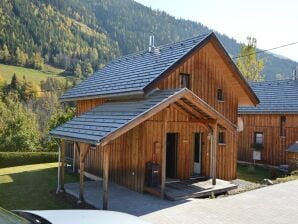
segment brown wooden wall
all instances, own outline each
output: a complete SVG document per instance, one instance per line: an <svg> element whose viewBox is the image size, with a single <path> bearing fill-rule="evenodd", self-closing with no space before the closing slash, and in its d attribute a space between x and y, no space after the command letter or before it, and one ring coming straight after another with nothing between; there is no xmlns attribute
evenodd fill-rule
<svg viewBox="0 0 298 224"><path fill-rule="evenodd" d="M264 149L261 150L261 159L260 163L262 163L276 166L287 163L286 149L292 144L294 144L298 139L298 115L286 115L286 122L285 137L280 137L280 119L281 115L258 114L260 115L240 115L243 119L244 125L244 132L239 133L238 146L238 160L244 161L253 162L252 154L253 150L251 146L254 142L254 132L263 132L264 136Z"/></svg>
<svg viewBox="0 0 298 224"><path fill-rule="evenodd" d="M164 110L134 128L116 139L111 145L110 164L109 172L111 181L122 185L134 190L141 192L143 191L145 176L145 164L155 159L161 165L161 149L160 145L164 144L165 137L163 133L165 110ZM185 179L189 178L193 173L193 163L194 157L193 134L196 132L203 132L202 165L202 175L209 176L210 156L210 143L207 137L208 133L203 125L197 122L193 122L188 115L171 106L169 110L168 127L167 132L172 132L179 133L177 174L178 178ZM235 138L232 133L226 130L226 145L218 145L217 158L217 174L219 178L233 180L236 176L236 157L237 155ZM97 176L102 176L102 150L99 149L95 150L90 150L86 158L85 166L86 171Z"/></svg>
<svg viewBox="0 0 298 224"><path fill-rule="evenodd" d="M175 70L170 73L162 80L155 86L160 89L167 89L180 88L180 80L179 73L185 73L190 74L191 86L191 90L198 96L234 123L238 122L237 121L238 99L237 91L231 84L227 73L231 73L227 68L223 60L213 60L216 58L220 58L218 54L212 44L208 43L199 51L195 53L187 60L178 66ZM224 102L219 102L217 99L217 89L223 89L224 95Z"/></svg>
<svg viewBox="0 0 298 224"><path fill-rule="evenodd" d="M105 99L91 99L89 100L80 100L76 101L76 115L78 116L84 113L85 113L99 105L104 103L105 101Z"/></svg>

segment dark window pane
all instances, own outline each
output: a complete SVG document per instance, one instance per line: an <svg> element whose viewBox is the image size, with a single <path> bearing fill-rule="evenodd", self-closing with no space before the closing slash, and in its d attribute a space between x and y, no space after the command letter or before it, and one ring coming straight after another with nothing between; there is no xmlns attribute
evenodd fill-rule
<svg viewBox="0 0 298 224"><path fill-rule="evenodd" d="M222 89L218 89L217 92L217 100L220 101L224 101L223 92L223 90Z"/></svg>
<svg viewBox="0 0 298 224"><path fill-rule="evenodd" d="M181 73L180 76L180 87L182 88L186 88L190 89L190 75L188 74Z"/></svg>
<svg viewBox="0 0 298 224"><path fill-rule="evenodd" d="M225 143L225 136L224 132L219 132L218 137L218 143L223 144Z"/></svg>

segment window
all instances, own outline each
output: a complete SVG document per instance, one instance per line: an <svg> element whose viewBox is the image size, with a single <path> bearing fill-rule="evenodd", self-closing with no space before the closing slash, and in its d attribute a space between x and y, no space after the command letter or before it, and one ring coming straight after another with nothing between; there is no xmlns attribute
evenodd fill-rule
<svg viewBox="0 0 298 224"><path fill-rule="evenodd" d="M286 133L285 131L286 131L285 127L286 123L286 116L281 116L280 119L280 136L285 137Z"/></svg>
<svg viewBox="0 0 298 224"><path fill-rule="evenodd" d="M218 134L218 143L221 144L225 144L225 133L222 131L221 130Z"/></svg>
<svg viewBox="0 0 298 224"><path fill-rule="evenodd" d="M220 101L224 101L223 90L222 89L218 89L217 92L217 100Z"/></svg>
<svg viewBox="0 0 298 224"><path fill-rule="evenodd" d="M180 74L180 87L182 88L186 88L190 89L190 76L189 74L181 73Z"/></svg>
<svg viewBox="0 0 298 224"><path fill-rule="evenodd" d="M255 132L255 137L254 141L256 145L263 145L263 133L261 132Z"/></svg>

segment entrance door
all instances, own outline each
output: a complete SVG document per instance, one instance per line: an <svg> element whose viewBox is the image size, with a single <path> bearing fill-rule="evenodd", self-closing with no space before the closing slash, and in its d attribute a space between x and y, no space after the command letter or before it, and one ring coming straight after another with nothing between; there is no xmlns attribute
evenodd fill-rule
<svg viewBox="0 0 298 224"><path fill-rule="evenodd" d="M201 172L201 162L202 158L201 154L202 150L202 133L194 133L194 173L196 174L200 174Z"/></svg>
<svg viewBox="0 0 298 224"><path fill-rule="evenodd" d="M166 154L166 177L171 178L176 178L177 176L177 157L178 139L178 133L167 133L167 137Z"/></svg>

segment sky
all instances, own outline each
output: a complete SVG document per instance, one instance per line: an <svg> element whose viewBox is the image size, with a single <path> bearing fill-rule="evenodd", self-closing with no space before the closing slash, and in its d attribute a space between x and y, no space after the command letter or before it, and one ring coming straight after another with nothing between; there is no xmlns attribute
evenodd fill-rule
<svg viewBox="0 0 298 224"><path fill-rule="evenodd" d="M257 39L257 47L261 49L269 49L291 43L298 42L298 1L296 0L253 0L245 1L237 0L135 0L154 9L165 11L169 14L178 18L188 19L194 21L199 22L207 26L211 29L219 32L233 38L242 43L246 43L246 38L251 35ZM289 58L298 61L298 43L297 44L282 48L270 51L272 53L278 54Z"/></svg>

